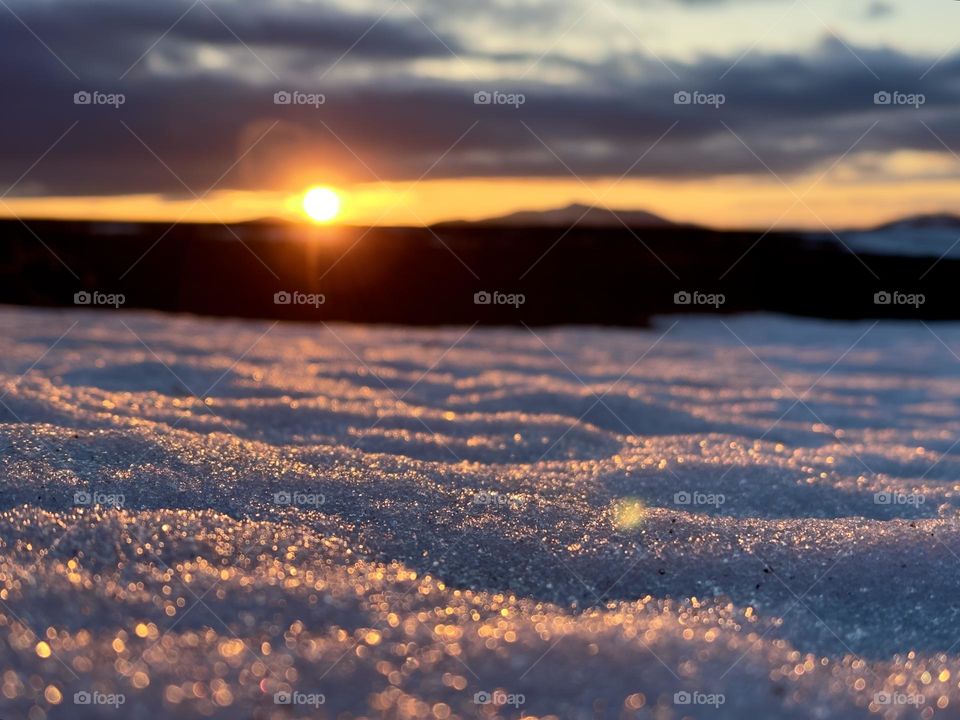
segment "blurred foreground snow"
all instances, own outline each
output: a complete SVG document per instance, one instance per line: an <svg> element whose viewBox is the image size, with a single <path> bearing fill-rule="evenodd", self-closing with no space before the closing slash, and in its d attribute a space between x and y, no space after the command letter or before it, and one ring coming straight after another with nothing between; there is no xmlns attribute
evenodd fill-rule
<svg viewBox="0 0 960 720"><path fill-rule="evenodd" d="M820 718L960 716L960 530L959 526L960 324L834 323L772 317L662 319L650 330L452 328L437 330L291 325L131 313L58 312L7 308L0 312L0 673L0 718L513 718Z"/></svg>

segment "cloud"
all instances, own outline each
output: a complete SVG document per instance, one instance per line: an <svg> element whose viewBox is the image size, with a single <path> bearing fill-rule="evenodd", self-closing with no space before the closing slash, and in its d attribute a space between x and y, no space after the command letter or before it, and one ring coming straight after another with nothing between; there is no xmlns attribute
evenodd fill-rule
<svg viewBox="0 0 960 720"><path fill-rule="evenodd" d="M6 15L2 26L5 37L24 34L24 25L63 55L68 64L83 69L100 59L133 62L147 49L153 47L162 52L172 46L191 45L235 48L244 45L255 51L309 52L321 55L339 54L349 50L354 58L399 59L445 56L451 51L462 50L457 39L432 30L411 16L400 13L351 12L327 3L294 3L280 2L246 3L220 1L157 3L144 0L32 0L25 2L10 2L18 19Z"/></svg>
<svg viewBox="0 0 960 720"><path fill-rule="evenodd" d="M865 17L869 19L878 19L885 18L894 14L895 8L889 3L882 0L873 0L868 6L865 13Z"/></svg>
<svg viewBox="0 0 960 720"><path fill-rule="evenodd" d="M750 173L788 175L838 159L876 121L855 152L945 149L919 121L924 120L947 144L960 150L960 89L954 81L960 61L949 56L922 80L931 60L885 48L850 47L832 38L802 55L752 52L742 58L713 56L684 61L668 58L669 70L654 58L629 50L590 58L481 50L456 35L431 28L409 13L380 18L313 4L278 2L253 8L237 3L200 4L175 24L188 5L169 7L147 2L36 0L12 4L20 17L81 78L79 82L12 14L0 12L0 64L13 70L0 76L0 92L8 109L0 118L0 191L14 181L74 122L78 123L24 178L13 194L199 193L219 180L219 189L275 188L300 182L302 172L347 181L414 179L429 170L431 177L494 176L620 176L656 142L656 148L632 169L633 176L691 178ZM526 68L537 60L543 71L514 79L478 80L471 73L488 65ZM327 101L318 108L273 104L277 89L324 93ZM78 89L125 93L126 101L120 108L73 104ZM874 105L874 92L924 93L927 102L920 108ZM474 105L474 93L482 89L524 94L521 106ZM725 95L721 107L674 104L674 93L685 90ZM121 81L121 75L155 42L152 51ZM323 73L349 49L349 54L328 76ZM569 81L553 82L550 73L561 73ZM219 177L259 141L225 177Z"/></svg>

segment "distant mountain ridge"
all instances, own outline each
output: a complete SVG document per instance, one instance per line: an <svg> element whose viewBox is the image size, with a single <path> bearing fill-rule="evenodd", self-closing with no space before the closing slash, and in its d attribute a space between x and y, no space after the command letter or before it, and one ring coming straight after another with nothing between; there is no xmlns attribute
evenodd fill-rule
<svg viewBox="0 0 960 720"><path fill-rule="evenodd" d="M578 203L574 203L563 207L544 210L525 210L503 215L472 221L453 221L438 223L442 225L538 226L570 226L574 224L586 227L619 227L680 228L701 228L706 227L692 222L676 222L651 212L639 209L610 209ZM847 228L842 233L870 233L896 231L906 232L915 231L960 231L960 215L944 212L912 215L865 228Z"/></svg>
<svg viewBox="0 0 960 720"><path fill-rule="evenodd" d="M877 254L906 257L953 258L960 259L960 216L949 213L933 213L910 216L889 222L867 229L842 231L839 235L846 246L858 253Z"/></svg>
<svg viewBox="0 0 960 720"><path fill-rule="evenodd" d="M642 210L611 210L606 208L574 203L561 208L538 211L538 210L519 211L506 215L474 221L463 221L442 224L508 226L567 226L576 225L586 227L646 227L650 228L693 227L690 223L676 223L653 213Z"/></svg>
<svg viewBox="0 0 960 720"><path fill-rule="evenodd" d="M933 213L909 216L882 224L872 229L874 231L901 229L907 230L912 229L922 230L927 229L950 229L955 228L960 229L960 215L949 213Z"/></svg>

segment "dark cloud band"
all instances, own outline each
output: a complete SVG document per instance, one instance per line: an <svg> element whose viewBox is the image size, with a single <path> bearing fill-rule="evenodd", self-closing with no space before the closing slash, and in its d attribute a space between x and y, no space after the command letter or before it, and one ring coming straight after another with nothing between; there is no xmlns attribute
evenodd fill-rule
<svg viewBox="0 0 960 720"><path fill-rule="evenodd" d="M251 8L234 3L199 4L169 29L190 5L163 6L141 2L37 0L10 4L21 18L80 78L80 82L10 13L0 11L0 63L12 70L0 76L0 91L8 109L0 117L0 190L14 181L76 120L76 128L27 175L14 194L66 194L185 193L184 184L199 193L211 184L275 121L275 129L220 184L221 188L258 189L283 183L297 164L330 169L358 180L419 178L468 128L474 128L431 172L431 177L620 175L675 122L674 130L632 171L635 176L689 178L739 173L797 172L842 155L873 122L880 121L856 151L945 150L920 121L925 121L949 145L960 150L960 88L954 80L960 61L948 57L926 76L931 60L884 49L850 48L833 39L802 55L747 54L731 71L735 58L710 57L685 63L669 60L670 69L643 53L625 53L592 63L555 53L546 56L484 52L453 35L431 31L414 15L359 15L312 6L278 3ZM480 62L506 68L538 64L538 70L562 70L572 81L563 85L543 80L550 73L505 74L500 81L455 80ZM124 95L123 105L74 104L78 90ZM325 96L323 104L274 104L278 89ZM924 96L923 106L874 102L879 92ZM449 63L448 79L437 79L436 64ZM697 96L723 96L724 103L698 103ZM523 103L499 103L497 94L524 98ZM154 42L150 56L120 78ZM349 50L336 71L323 73Z"/></svg>

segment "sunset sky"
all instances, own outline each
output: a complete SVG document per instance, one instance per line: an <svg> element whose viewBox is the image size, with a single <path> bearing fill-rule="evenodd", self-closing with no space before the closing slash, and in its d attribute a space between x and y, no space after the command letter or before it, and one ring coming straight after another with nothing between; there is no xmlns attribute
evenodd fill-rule
<svg viewBox="0 0 960 720"><path fill-rule="evenodd" d="M27 217L231 221L262 217L302 217L302 196L310 186L332 186L343 198L341 221L360 224L418 224L580 203L656 212L672 219L729 227L842 227L866 225L913 213L954 210L960 185L960 6L949 0L412 0L291 1L3 0L0 4L0 52L5 70L0 82L5 111L0 118L0 215ZM478 91L523 95L523 104L475 104ZM722 95L722 104L675 104L677 92ZM291 104L276 104L277 92L302 93ZM877 92L891 93L891 104L875 104ZM76 93L93 93L90 104L77 104Z"/></svg>

